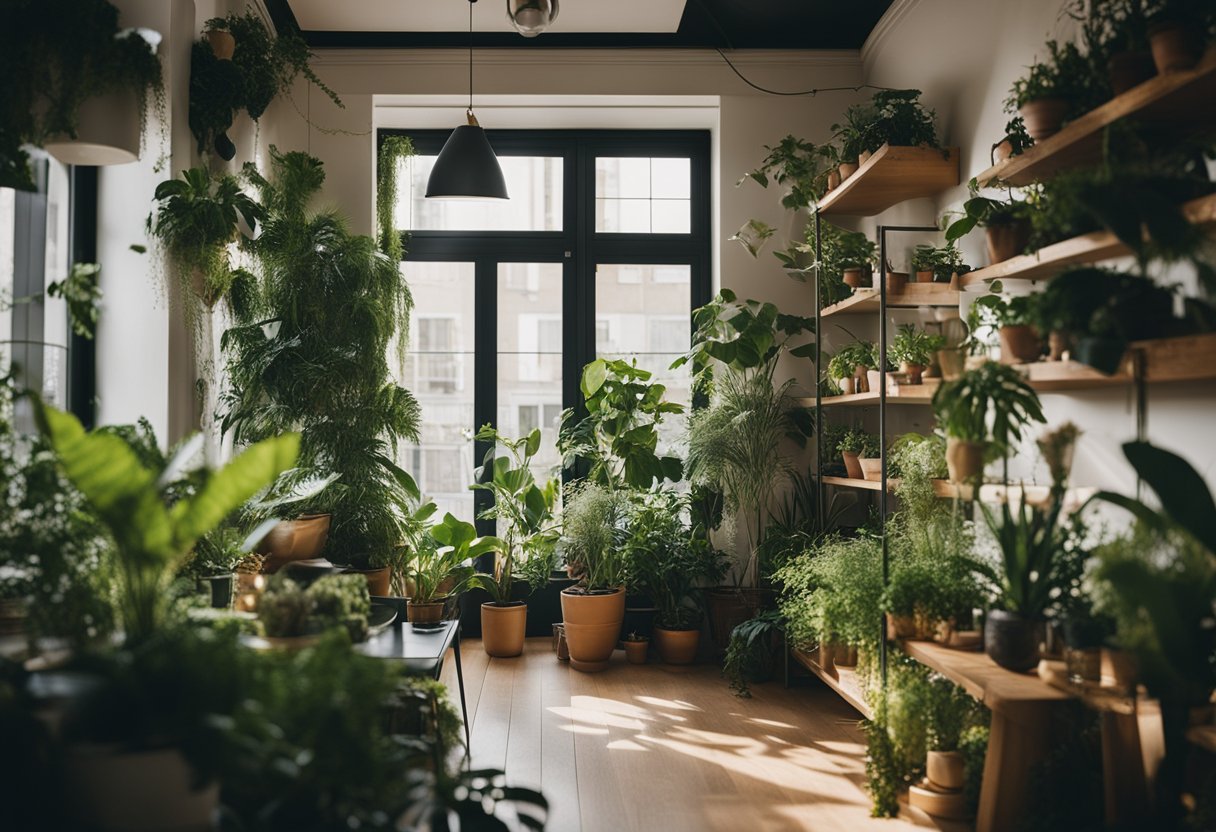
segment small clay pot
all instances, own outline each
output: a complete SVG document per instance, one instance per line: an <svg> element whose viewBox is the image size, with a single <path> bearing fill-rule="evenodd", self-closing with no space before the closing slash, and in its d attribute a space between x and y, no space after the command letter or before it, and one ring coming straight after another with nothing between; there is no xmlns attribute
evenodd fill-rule
<svg viewBox="0 0 1216 832"><path fill-rule="evenodd" d="M826 186L828 191L834 190L836 188L841 184L841 175L838 169L834 169L828 173Z"/></svg>
<svg viewBox="0 0 1216 832"><path fill-rule="evenodd" d="M992 160L994 164L999 164L1004 162L1013 156L1013 147L1011 142L1006 138L992 148Z"/></svg>
<svg viewBox="0 0 1216 832"><path fill-rule="evenodd" d="M1152 57L1158 73L1164 74L1192 69L1199 62L1203 52L1203 41L1200 29L1196 25L1177 20L1159 22L1150 27L1148 33Z"/></svg>
<svg viewBox="0 0 1216 832"><path fill-rule="evenodd" d="M954 483L966 483L977 479L983 473L986 443L961 440L954 437L947 437L946 458L950 481Z"/></svg>
<svg viewBox="0 0 1216 832"><path fill-rule="evenodd" d="M841 453L846 470L847 476L851 479L863 479L864 477L858 453L845 451Z"/></svg>
<svg viewBox="0 0 1216 832"><path fill-rule="evenodd" d="M363 575L367 581L370 595L380 597L389 596L391 587L391 570L388 566L368 569L358 569L350 568L345 570L346 573Z"/></svg>
<svg viewBox="0 0 1216 832"><path fill-rule="evenodd" d="M909 277L908 273L902 272L886 271L886 292L888 296L901 294L905 292Z"/></svg>
<svg viewBox="0 0 1216 832"><path fill-rule="evenodd" d="M861 468L862 474L862 478L868 481L877 482L881 480L882 468L882 461L880 457L872 458L859 458L858 462Z"/></svg>
<svg viewBox="0 0 1216 832"><path fill-rule="evenodd" d="M1015 220L1010 222L986 226L986 241L990 264L995 264L1003 262L1023 253L1029 243L1031 232L1030 222L1026 220Z"/></svg>
<svg viewBox="0 0 1216 832"><path fill-rule="evenodd" d="M444 599L434 600L427 602L417 602L407 599L406 608L407 621L411 623L429 624L443 621L446 603Z"/></svg>
<svg viewBox="0 0 1216 832"><path fill-rule="evenodd" d="M907 384L912 385L919 385L923 383L923 376L926 369L926 365L909 363L905 362L901 370L907 374Z"/></svg>
<svg viewBox="0 0 1216 832"><path fill-rule="evenodd" d="M206 37L213 54L217 60L231 60L234 54L236 42L232 33L225 30L210 30L206 32Z"/></svg>
<svg viewBox="0 0 1216 832"><path fill-rule="evenodd" d="M841 390L843 395L852 395L855 391L855 379L851 377L837 379L837 383Z"/></svg>
<svg viewBox="0 0 1216 832"><path fill-rule="evenodd" d="M886 617L887 623L887 633L889 639L911 639L916 637L917 633L917 628L914 615L896 615L888 613Z"/></svg>
<svg viewBox="0 0 1216 832"><path fill-rule="evenodd" d="M1112 55L1108 62L1108 77L1114 95L1121 95L1158 74L1151 52L1135 51L1133 52L1122 52Z"/></svg>
<svg viewBox="0 0 1216 832"><path fill-rule="evenodd" d="M854 289L860 288L866 284L864 277L865 277L864 269L860 267L845 268L842 273L843 282L847 285Z"/></svg>
<svg viewBox="0 0 1216 832"><path fill-rule="evenodd" d="M646 664L649 645L649 641L625 641L624 646L627 660L630 664L639 665Z"/></svg>
<svg viewBox="0 0 1216 832"><path fill-rule="evenodd" d="M1032 363L1038 361L1042 351L1042 342L1038 332L1033 327L1026 325L1000 327L999 334L1001 353L1001 364L1017 364Z"/></svg>
<svg viewBox="0 0 1216 832"><path fill-rule="evenodd" d="M965 781L965 768L964 759L961 753L957 751L928 751L926 761L926 774L930 782L937 787L948 790L957 790L963 788Z"/></svg>
<svg viewBox="0 0 1216 832"><path fill-rule="evenodd" d="M672 630L656 627L654 631L654 638L657 650L664 663L676 665L687 665L694 663L699 643L700 631L695 629L685 630Z"/></svg>
<svg viewBox="0 0 1216 832"><path fill-rule="evenodd" d="M850 163L841 163L838 168L839 170L842 182L857 172L859 165L854 162Z"/></svg>
<svg viewBox="0 0 1216 832"><path fill-rule="evenodd" d="M919 270L915 272L917 283L930 283L934 282L934 274L933 270Z"/></svg>
<svg viewBox="0 0 1216 832"><path fill-rule="evenodd" d="M859 153L858 159L858 163L859 167L865 164L872 156L872 151L866 150Z"/></svg>
<svg viewBox="0 0 1216 832"><path fill-rule="evenodd" d="M1027 132L1037 143L1056 134L1060 129L1067 113L1069 104L1067 100L1062 98L1045 98L1026 102L1018 111L1024 121Z"/></svg>

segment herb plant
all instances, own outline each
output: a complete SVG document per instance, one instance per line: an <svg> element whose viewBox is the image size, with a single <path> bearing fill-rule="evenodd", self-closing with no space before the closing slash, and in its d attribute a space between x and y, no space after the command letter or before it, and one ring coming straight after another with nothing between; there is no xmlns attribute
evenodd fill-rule
<svg viewBox="0 0 1216 832"><path fill-rule="evenodd" d="M561 540L570 575L578 580L578 589L585 593L608 592L616 589L623 584L627 566L622 547L625 537L625 525L628 507L625 493L611 490L594 482L584 481L568 491L563 506Z"/></svg>
<svg viewBox="0 0 1216 832"><path fill-rule="evenodd" d="M891 351L894 360L914 365L928 366L932 361L934 353L944 345L944 338L939 335L932 335L922 330L918 329L912 324L902 324L899 328L892 344Z"/></svg>

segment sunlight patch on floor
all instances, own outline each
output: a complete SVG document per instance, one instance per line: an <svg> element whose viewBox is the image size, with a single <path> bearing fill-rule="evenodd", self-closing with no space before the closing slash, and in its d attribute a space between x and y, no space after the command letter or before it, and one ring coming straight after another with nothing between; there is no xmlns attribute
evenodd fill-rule
<svg viewBox="0 0 1216 832"><path fill-rule="evenodd" d="M633 697L637 700L646 704L656 707L676 710L697 711L701 711L702 709L685 701L664 699L642 695Z"/></svg>
<svg viewBox="0 0 1216 832"><path fill-rule="evenodd" d="M623 750L649 752L649 749L631 740L625 739L620 740L615 740L607 744L607 748L611 750Z"/></svg>

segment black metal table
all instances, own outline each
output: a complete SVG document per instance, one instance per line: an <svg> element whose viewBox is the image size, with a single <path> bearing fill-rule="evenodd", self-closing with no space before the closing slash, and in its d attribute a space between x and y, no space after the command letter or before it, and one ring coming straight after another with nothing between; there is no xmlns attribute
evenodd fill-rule
<svg viewBox="0 0 1216 832"><path fill-rule="evenodd" d="M466 736L466 749L471 748L470 730L463 679L460 646L460 621L444 621L435 629L417 630L408 622L400 621L358 645L356 649L368 656L402 662L408 672L429 675L438 680L442 670L445 655L449 648L453 649L462 712Z"/></svg>

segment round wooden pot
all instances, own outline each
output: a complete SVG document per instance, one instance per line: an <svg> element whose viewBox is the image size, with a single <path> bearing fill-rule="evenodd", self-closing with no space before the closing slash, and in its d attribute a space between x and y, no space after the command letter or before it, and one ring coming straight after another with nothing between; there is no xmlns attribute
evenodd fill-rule
<svg viewBox="0 0 1216 832"><path fill-rule="evenodd" d="M1023 253L1029 243L1031 232L1030 222L1023 220L1015 221L987 226L985 230L988 255L990 264L1001 263Z"/></svg>
<svg viewBox="0 0 1216 832"><path fill-rule="evenodd" d="M624 645L627 661L632 664L637 665L642 665L646 663L649 645L649 641L625 641Z"/></svg>
<svg viewBox="0 0 1216 832"><path fill-rule="evenodd" d="M1037 362L1042 352L1042 341L1037 331L1034 327L1026 325L1000 327L999 336L1001 352L1001 364L1020 364Z"/></svg>
<svg viewBox="0 0 1216 832"><path fill-rule="evenodd" d="M931 270L917 270L915 273L917 283L930 283L934 282L934 272Z"/></svg>
<svg viewBox="0 0 1216 832"><path fill-rule="evenodd" d="M624 615L625 593L623 589L594 594L586 594L565 588L561 594L563 622L570 655L571 666L578 670L586 672L597 672L605 669L620 637L620 630Z"/></svg>
<svg viewBox="0 0 1216 832"><path fill-rule="evenodd" d="M219 783L213 780L200 786L195 783L195 773L180 751L172 748L147 751L127 751L116 745L76 744L66 750L63 765L63 775L72 798L69 810L80 824L80 828L118 830L129 832L162 832L166 830L204 830L212 828L212 819L219 803Z"/></svg>
<svg viewBox="0 0 1216 832"><path fill-rule="evenodd" d="M838 168L835 168L828 173L826 185L828 191L834 190L836 188L840 185L842 180L840 172Z"/></svg>
<svg viewBox="0 0 1216 832"><path fill-rule="evenodd" d="M923 383L923 377L927 365L904 362L902 370L907 376L907 384L912 385L919 385Z"/></svg>
<svg viewBox="0 0 1216 832"><path fill-rule="evenodd" d="M864 477L858 453L854 452L843 452L841 453L846 470L847 476L852 479L863 479Z"/></svg>
<svg viewBox="0 0 1216 832"><path fill-rule="evenodd" d="M406 608L407 621L411 623L429 624L443 621L446 604L446 599L440 599L427 602L417 602L407 599Z"/></svg>
<svg viewBox="0 0 1216 832"><path fill-rule="evenodd" d="M1062 98L1045 98L1026 102L1018 111L1024 121L1027 132L1037 143L1056 134L1060 129L1067 113L1069 104L1067 100Z"/></svg>
<svg viewBox="0 0 1216 832"><path fill-rule="evenodd" d="M672 630L656 627L654 631L655 644L661 658L666 664L681 665L691 664L695 661L700 635L699 630Z"/></svg>
<svg viewBox="0 0 1216 832"><path fill-rule="evenodd" d="M1198 27L1179 21L1167 21L1152 25L1149 29L1149 40L1152 57L1158 73L1163 74L1192 69L1199 61L1203 53L1203 39Z"/></svg>
<svg viewBox="0 0 1216 832"><path fill-rule="evenodd" d="M888 295L898 295L904 293L908 282L909 274L904 272L886 271L886 291Z"/></svg>
<svg viewBox="0 0 1216 832"><path fill-rule="evenodd" d="M1120 95L1155 76L1157 72L1152 53L1143 51L1120 52L1111 56L1108 62L1108 77L1114 95Z"/></svg>
<svg viewBox="0 0 1216 832"><path fill-rule="evenodd" d="M234 54L236 42L232 33L225 30L209 30L205 34L214 56L218 60L231 60Z"/></svg>
<svg viewBox="0 0 1216 832"><path fill-rule="evenodd" d="M523 653L527 618L527 604L520 601L500 605L490 602L481 605L481 620L483 648L489 656L499 658L517 657Z"/></svg>
<svg viewBox="0 0 1216 832"><path fill-rule="evenodd" d="M965 782L965 768L964 759L961 753L957 751L928 751L926 761L926 774L930 782L941 789L952 790L962 789Z"/></svg>
<svg viewBox="0 0 1216 832"><path fill-rule="evenodd" d="M331 520L329 513L321 515L305 515L293 520L281 521L275 525L257 547L258 553L268 556L262 571L269 573L274 573L285 564L293 561L313 559L319 556L326 543Z"/></svg>
<svg viewBox="0 0 1216 832"><path fill-rule="evenodd" d="M840 163L838 170L839 170L842 182L857 172L859 165L856 163Z"/></svg>
<svg viewBox="0 0 1216 832"><path fill-rule="evenodd" d="M881 481L882 460L878 457L873 458L859 458L859 464L861 468L863 480L871 481Z"/></svg>
<svg viewBox="0 0 1216 832"><path fill-rule="evenodd" d="M950 481L954 483L962 483L969 482L979 477L983 473L986 443L961 440L954 437L947 437L946 458L949 473Z"/></svg>

